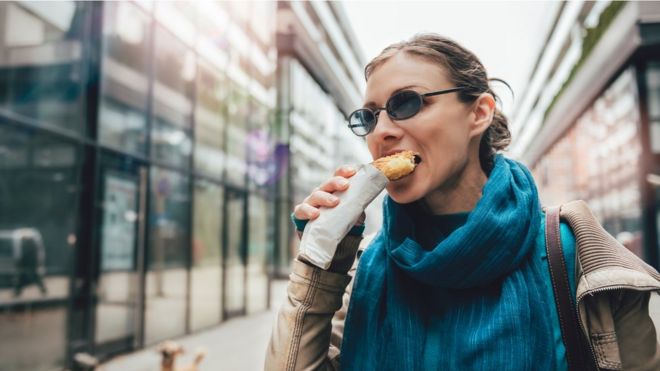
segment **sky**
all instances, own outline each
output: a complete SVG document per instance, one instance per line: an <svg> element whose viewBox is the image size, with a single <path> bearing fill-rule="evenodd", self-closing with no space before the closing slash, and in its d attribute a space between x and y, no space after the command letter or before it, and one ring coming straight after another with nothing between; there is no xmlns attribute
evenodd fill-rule
<svg viewBox="0 0 660 371"><path fill-rule="evenodd" d="M484 65L490 77L496 77L507 81L514 91L514 96L502 85L493 87L502 100L502 108L504 113L510 116L514 109L516 103L521 102L521 98L555 15L560 3L556 1L446 1L439 2L399 1L343 1L344 6L352 27L362 48L366 62L377 55L383 48L392 43L407 39L419 32L434 32L455 40L476 54Z"/></svg>

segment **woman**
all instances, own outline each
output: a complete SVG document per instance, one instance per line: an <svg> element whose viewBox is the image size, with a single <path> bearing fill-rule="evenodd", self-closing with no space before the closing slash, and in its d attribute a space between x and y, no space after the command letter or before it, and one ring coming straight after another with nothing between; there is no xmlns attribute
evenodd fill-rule
<svg viewBox="0 0 660 371"><path fill-rule="evenodd" d="M296 258L288 290L289 299L280 310L267 355L266 369L433 370L564 370L568 367L545 249L545 217L532 176L524 166L497 153L508 145L510 137L506 118L498 111L485 69L475 55L453 41L431 33L389 46L365 67L367 83L364 107L350 115L350 128L364 137L374 159L403 150L417 151L422 161L411 175L387 185L382 229L354 263L361 232L358 225L340 244L327 272ZM561 238L571 292L579 309L582 329L590 337L589 357L603 369L660 369L660 350L648 311L649 292L660 289L659 274L612 241L582 202L573 202L562 206ZM293 210L298 227L339 203L333 192L346 190L355 171L344 166Z"/></svg>

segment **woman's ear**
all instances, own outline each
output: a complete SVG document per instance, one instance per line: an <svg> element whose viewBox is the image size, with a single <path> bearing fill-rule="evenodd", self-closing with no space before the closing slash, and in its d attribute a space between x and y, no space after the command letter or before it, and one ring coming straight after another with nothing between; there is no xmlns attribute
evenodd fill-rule
<svg viewBox="0 0 660 371"><path fill-rule="evenodd" d="M495 100L490 93L482 93L475 101L472 105L472 112L474 120L471 124L470 137L474 137L483 133L490 125L492 121L496 108Z"/></svg>

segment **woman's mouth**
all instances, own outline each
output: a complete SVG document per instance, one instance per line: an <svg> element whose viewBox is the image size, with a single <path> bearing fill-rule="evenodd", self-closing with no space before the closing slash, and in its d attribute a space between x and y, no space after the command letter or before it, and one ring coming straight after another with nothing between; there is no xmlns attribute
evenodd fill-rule
<svg viewBox="0 0 660 371"><path fill-rule="evenodd" d="M375 160L371 164L382 172L390 181L395 181L407 176L415 170L421 159L417 153L409 150L403 151L391 151L392 154Z"/></svg>
<svg viewBox="0 0 660 371"><path fill-rule="evenodd" d="M398 154L398 153L410 151L414 153L414 160L416 164L417 164L421 163L422 159L422 157L417 152L405 149L396 149L388 151L382 153L381 158L390 156Z"/></svg>
<svg viewBox="0 0 660 371"><path fill-rule="evenodd" d="M407 181L409 182L414 176L415 178L415 173L418 172L418 168L419 166L422 162L422 157L418 154L416 153L413 157L413 161L415 165L415 171L414 171L410 174L409 175L393 181L394 182L398 184L403 186Z"/></svg>

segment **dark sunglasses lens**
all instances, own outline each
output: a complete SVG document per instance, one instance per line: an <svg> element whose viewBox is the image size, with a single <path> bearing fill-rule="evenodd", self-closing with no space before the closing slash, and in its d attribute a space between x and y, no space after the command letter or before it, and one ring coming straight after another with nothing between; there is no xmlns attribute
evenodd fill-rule
<svg viewBox="0 0 660 371"><path fill-rule="evenodd" d="M393 119L400 120L406 119L412 117L420 111L422 104L422 99L420 95L413 91L402 91L391 96L387 103L387 107L386 108L388 113Z"/></svg>
<svg viewBox="0 0 660 371"><path fill-rule="evenodd" d="M355 111L350 115L349 120L349 126L353 133L359 136L364 136L368 134L373 128L376 121L376 117L372 111L367 109L360 109Z"/></svg>

